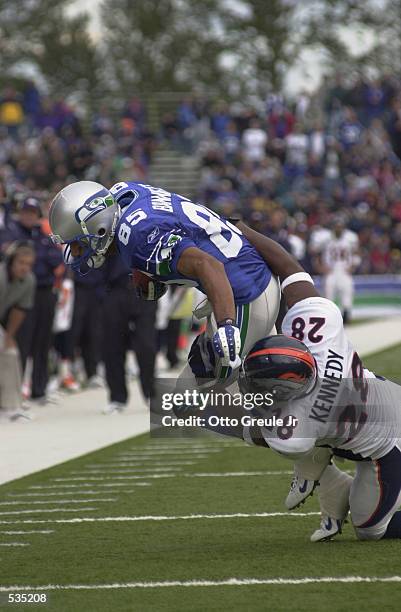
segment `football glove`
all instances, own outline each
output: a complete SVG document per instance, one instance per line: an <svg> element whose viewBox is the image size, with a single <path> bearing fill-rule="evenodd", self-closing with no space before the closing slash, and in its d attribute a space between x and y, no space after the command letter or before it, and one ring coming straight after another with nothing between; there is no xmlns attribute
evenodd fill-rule
<svg viewBox="0 0 401 612"><path fill-rule="evenodd" d="M223 366L228 366L234 369L239 367L241 364L240 352L241 348L241 344L240 331L232 319L226 319L217 323L218 327L212 338L213 347L217 355L221 358Z"/></svg>

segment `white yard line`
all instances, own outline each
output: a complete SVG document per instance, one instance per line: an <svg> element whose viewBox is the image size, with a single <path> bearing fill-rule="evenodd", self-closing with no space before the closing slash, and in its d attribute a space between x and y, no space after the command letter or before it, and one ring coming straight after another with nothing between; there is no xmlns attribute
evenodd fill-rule
<svg viewBox="0 0 401 612"><path fill-rule="evenodd" d="M192 450L193 449L186 449L181 451L177 450L155 451L145 451L143 452L139 450L132 452L125 451L117 454L116 457L123 458L121 457L134 458L154 457L173 456L179 457L184 456L191 455L195 457L202 457L207 456L211 454L221 453L223 449L210 450L205 452Z"/></svg>
<svg viewBox="0 0 401 612"><path fill-rule="evenodd" d="M195 452L203 453L214 452L218 452L226 449L227 448L238 448L238 445L230 444L212 445L214 446L195 445L190 443L184 446L183 444L179 445L168 444L162 445L153 445L149 443L141 447L141 450L148 452L160 451L165 452L166 450L173 451L181 452L185 450L191 450ZM127 452L138 452L138 446L134 446L127 449Z"/></svg>
<svg viewBox="0 0 401 612"><path fill-rule="evenodd" d="M10 511L0 512L0 516L13 515L30 514L39 513L37 514L48 513L52 513L75 512L82 512L97 511L99 508L88 507L86 508L73 508L75 509L67 508L46 509L40 508L42 509L26 510ZM95 499L91 502L96 501Z"/></svg>
<svg viewBox="0 0 401 612"><path fill-rule="evenodd" d="M228 578L221 580L200 580L180 581L176 580L152 582L137 582L98 584L52 584L33 586L35 585L22 585L0 586L0 592L29 591L85 590L133 589L156 588L195 587L253 586L262 585L280 586L293 585L322 584L389 583L401 583L401 576L326 576L324 577L313 577L291 578L277 577L279 578Z"/></svg>
<svg viewBox="0 0 401 612"><path fill-rule="evenodd" d="M139 467L145 464L147 467L151 462L152 467L165 466L163 467L194 465L196 461L171 461L169 460L165 461L149 459L138 461L133 462L130 460L125 460L113 462L104 463L86 464L84 468L93 469L112 467Z"/></svg>
<svg viewBox="0 0 401 612"><path fill-rule="evenodd" d="M294 470L274 470L273 471L269 471L229 472L214 472L192 473L180 474L183 476L191 478L194 477L222 477L226 478L233 477L258 476L269 476L292 475Z"/></svg>
<svg viewBox="0 0 401 612"><path fill-rule="evenodd" d="M176 476L176 474L168 474L164 473L162 474L152 474L142 475L106 477L83 477L61 478L56 478L50 479L54 482L63 482L86 481L94 481L117 480L145 479L152 479L171 478Z"/></svg>
<svg viewBox="0 0 401 612"><path fill-rule="evenodd" d="M128 471L132 473L157 472L179 472L181 471L179 467L146 467L147 468L138 467L140 468L127 470ZM68 473L75 475L87 475L99 473L106 473L106 470L102 469L83 469L81 470L72 470ZM114 470L109 470L109 473L117 473L120 471ZM125 471L121 469L121 473L125 473Z"/></svg>
<svg viewBox="0 0 401 612"><path fill-rule="evenodd" d="M23 547L30 546L30 544L29 543L11 542L9 543L0 543L0 547Z"/></svg>
<svg viewBox="0 0 401 612"><path fill-rule="evenodd" d="M28 487L28 489L48 490L49 489L63 489L62 493L64 494L64 489L76 488L85 487L122 487L127 486L123 483L106 483L102 484L90 483L79 483L81 484L57 485L33 485ZM129 486L133 486L137 487L142 486L151 486L151 483L143 482L145 483L131 483L130 481Z"/></svg>
<svg viewBox="0 0 401 612"><path fill-rule="evenodd" d="M8 493L7 495L11 497L54 497L70 495L93 495L110 494L111 490L105 491L87 490L78 490L66 491L64 490L59 492L35 493ZM91 502L96 501L106 501L92 498ZM56 503L50 500L47 502L40 502L43 503ZM117 501L114 497L111 501ZM71 500L65 500L65 503L67 503Z"/></svg>
<svg viewBox="0 0 401 612"><path fill-rule="evenodd" d="M55 530L24 530L20 531L14 530L16 531L0 531L0 533L7 535L21 535L40 534L51 534L55 532Z"/></svg>
<svg viewBox="0 0 401 612"><path fill-rule="evenodd" d="M159 515L122 516L102 517L77 517L70 519L30 519L6 521L0 520L0 524L46 524L50 523L73 524L103 522L153 522L170 521L193 520L213 520L252 518L272 518L281 517L302 518L312 516L320 516L320 512L309 512L305 513L297 512L275 512L271 513L244 513L222 514L206 514L176 515Z"/></svg>
<svg viewBox="0 0 401 612"><path fill-rule="evenodd" d="M52 505L61 504L81 504L92 503L96 501L96 503L101 502L112 502L117 501L118 498L96 498L96 500L93 499L79 499L81 500L73 499L51 500L23 500L4 502L0 502L0 506L17 505L39 505L48 504Z"/></svg>

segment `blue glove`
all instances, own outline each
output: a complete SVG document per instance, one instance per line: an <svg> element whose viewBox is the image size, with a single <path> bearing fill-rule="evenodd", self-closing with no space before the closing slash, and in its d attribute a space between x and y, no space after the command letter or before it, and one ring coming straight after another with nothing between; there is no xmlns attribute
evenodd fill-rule
<svg viewBox="0 0 401 612"><path fill-rule="evenodd" d="M221 358L223 366L228 366L234 369L240 366L241 362L240 354L241 346L240 330L234 323L233 319L226 319L217 323L218 327L212 338L213 347L216 353Z"/></svg>

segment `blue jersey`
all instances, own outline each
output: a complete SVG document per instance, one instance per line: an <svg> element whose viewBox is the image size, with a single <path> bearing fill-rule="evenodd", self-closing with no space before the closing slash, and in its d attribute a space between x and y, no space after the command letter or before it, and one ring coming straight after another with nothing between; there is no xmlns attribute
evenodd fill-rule
<svg viewBox="0 0 401 612"><path fill-rule="evenodd" d="M271 277L271 273L265 262L255 249L235 226L207 208L192 202L185 197L170 193L162 189L135 182L120 182L113 186L110 190L122 209L122 214L116 229L116 242L118 250L127 266L140 270L163 282L192 285L206 293L198 281L184 276L177 271L177 263L183 251L190 247L196 247L213 256L223 264L234 294L235 303L240 305L253 301L266 289Z"/></svg>

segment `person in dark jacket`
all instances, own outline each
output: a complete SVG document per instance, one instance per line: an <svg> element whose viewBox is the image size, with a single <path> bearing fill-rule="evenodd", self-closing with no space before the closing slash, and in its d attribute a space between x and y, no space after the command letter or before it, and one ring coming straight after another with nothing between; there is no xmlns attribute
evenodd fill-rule
<svg viewBox="0 0 401 612"><path fill-rule="evenodd" d="M32 242L35 252L35 261L33 272L36 279L36 288L33 308L28 314L17 335L17 341L21 356L22 365L24 370L28 356L32 356L32 376L31 399L46 402L46 388L48 380L48 358L52 337L52 328L56 301L56 297L53 289L56 269L62 262L62 251L53 244L48 236L42 229L40 223L42 214L40 202L35 197L27 197L19 204L17 217L9 222L6 233L6 242L12 242L18 240L28 240Z"/></svg>
<svg viewBox="0 0 401 612"><path fill-rule="evenodd" d="M126 406L128 399L125 368L126 351L133 346L139 367L139 374L142 391L145 397L149 398L154 395L154 371L156 352L156 338L155 321L157 302L147 301L142 300L137 297L129 275L131 271L126 266L117 253L107 260L103 268L105 281L107 286L103 304L103 355L107 384L109 392L109 403L103 412L109 414L117 411L121 412Z"/></svg>

